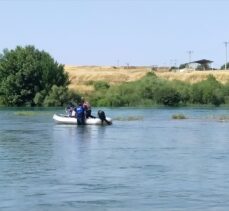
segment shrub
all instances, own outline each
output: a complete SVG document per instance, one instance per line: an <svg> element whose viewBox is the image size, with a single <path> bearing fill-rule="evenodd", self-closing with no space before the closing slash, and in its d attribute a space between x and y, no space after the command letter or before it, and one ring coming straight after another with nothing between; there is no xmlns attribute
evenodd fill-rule
<svg viewBox="0 0 229 211"><path fill-rule="evenodd" d="M46 96L43 103L44 106L61 106L65 105L69 102L76 102L76 103L80 101L81 100L81 96L79 94L72 92L73 91L68 92L66 87L61 87L63 86L57 87L59 86L54 85L50 91L48 95L46 95Z"/></svg>
<svg viewBox="0 0 229 211"><path fill-rule="evenodd" d="M181 99L180 94L176 91L177 90L167 85L165 86L163 86L159 88L157 93L156 100L157 103L169 106L177 106L179 103Z"/></svg>
<svg viewBox="0 0 229 211"><path fill-rule="evenodd" d="M110 86L107 82L103 81L98 81L94 82L94 86L95 90L98 90L96 91L101 90L105 90L109 88Z"/></svg>
<svg viewBox="0 0 229 211"><path fill-rule="evenodd" d="M174 114L173 116L172 114L172 119L186 119L185 115L183 114Z"/></svg>
<svg viewBox="0 0 229 211"><path fill-rule="evenodd" d="M43 103L46 95L45 91L43 91L36 93L36 94L33 100L33 102L34 102L36 106L42 106Z"/></svg>
<svg viewBox="0 0 229 211"><path fill-rule="evenodd" d="M222 84L216 80L214 76L210 75L209 75L207 79L203 81L197 83L192 86L191 91L191 100L193 103L208 104L219 105L223 103L224 103Z"/></svg>

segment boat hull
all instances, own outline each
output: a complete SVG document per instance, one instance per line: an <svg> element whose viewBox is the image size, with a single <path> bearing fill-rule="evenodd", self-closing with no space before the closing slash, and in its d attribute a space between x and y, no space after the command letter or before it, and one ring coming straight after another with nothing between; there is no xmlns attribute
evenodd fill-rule
<svg viewBox="0 0 229 211"><path fill-rule="evenodd" d="M59 124L75 124L76 126L77 122L77 119L74 117L69 117L65 115L59 114L54 114L53 117L54 121ZM100 125L105 124L103 125L108 124L105 121L102 123L101 119L97 118L88 118L85 120L85 124L88 125ZM108 117L106 117L107 120L111 123L112 123L112 119Z"/></svg>

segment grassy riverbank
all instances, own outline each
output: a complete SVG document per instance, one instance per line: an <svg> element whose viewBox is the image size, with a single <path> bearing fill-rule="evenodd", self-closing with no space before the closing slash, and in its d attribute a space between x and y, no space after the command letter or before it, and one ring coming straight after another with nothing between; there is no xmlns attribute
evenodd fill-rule
<svg viewBox="0 0 229 211"><path fill-rule="evenodd" d="M71 83L70 82L69 88L78 92L85 94L92 92L94 89L93 82L98 81L106 81L109 85L121 84L127 82L135 81L141 78L151 71L151 68L145 67L132 67L126 68L122 67L102 66L72 66L66 65L65 70L69 75ZM229 82L229 71L216 70L212 71L202 71L180 72L170 72L163 70L159 71L155 71L155 73L159 78L163 78L169 80L177 80L193 84L206 79L210 73L212 75L216 78L216 80L224 84Z"/></svg>

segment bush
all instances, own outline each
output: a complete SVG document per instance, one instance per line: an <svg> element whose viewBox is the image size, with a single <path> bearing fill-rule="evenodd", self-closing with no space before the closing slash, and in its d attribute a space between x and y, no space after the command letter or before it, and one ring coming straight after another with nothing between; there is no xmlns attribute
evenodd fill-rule
<svg viewBox="0 0 229 211"><path fill-rule="evenodd" d="M169 88L161 88L160 92L158 94L158 98L157 102L161 104L162 103L163 105L170 106L177 106L179 103L181 99L180 95L175 89Z"/></svg>
<svg viewBox="0 0 229 211"><path fill-rule="evenodd" d="M220 105L220 104L224 103L223 91L222 86L223 88L222 84L217 81L214 76L210 75L209 75L207 79L203 81L197 83L192 86L191 91L191 100L193 103L206 104Z"/></svg>
<svg viewBox="0 0 229 211"><path fill-rule="evenodd" d="M65 87L53 85L53 86L48 94L45 98L43 104L43 106L61 106L65 105L69 102L80 102L81 98L81 96L76 93L67 91L67 87Z"/></svg>
<svg viewBox="0 0 229 211"><path fill-rule="evenodd" d="M171 80L170 85L171 87L176 90L177 94L178 92L180 96L180 100L179 104L183 104L184 105L189 102L190 98L190 84L187 84L187 83L176 80L172 81Z"/></svg>
<svg viewBox="0 0 229 211"><path fill-rule="evenodd" d="M55 85L54 84L50 91L48 95L45 97L43 105L46 106L63 106L67 101L68 103L68 96L66 96L66 87L59 87Z"/></svg>
<svg viewBox="0 0 229 211"><path fill-rule="evenodd" d="M42 106L46 95L45 91L42 91L37 93L36 94L34 98L33 101L34 102L36 106Z"/></svg>
<svg viewBox="0 0 229 211"><path fill-rule="evenodd" d="M100 90L104 90L109 89L110 86L107 82L103 81L98 81L94 82L94 86L95 90L98 90L96 91Z"/></svg>
<svg viewBox="0 0 229 211"><path fill-rule="evenodd" d="M172 114L172 119L187 119L187 117L183 114L174 114L173 116Z"/></svg>

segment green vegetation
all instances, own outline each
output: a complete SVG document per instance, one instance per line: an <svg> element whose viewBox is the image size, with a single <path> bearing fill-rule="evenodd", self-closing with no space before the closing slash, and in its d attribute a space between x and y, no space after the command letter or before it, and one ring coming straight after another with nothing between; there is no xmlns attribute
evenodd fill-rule
<svg viewBox="0 0 229 211"><path fill-rule="evenodd" d="M93 83L95 90L101 90L108 89L110 86L107 82L103 81L97 81Z"/></svg>
<svg viewBox="0 0 229 211"><path fill-rule="evenodd" d="M176 119L179 120L183 119L187 119L187 117L183 114L174 114L173 116L172 114L172 119Z"/></svg>
<svg viewBox="0 0 229 211"><path fill-rule="evenodd" d="M34 46L18 47L14 50L4 50L0 57L0 105L13 106L62 106L66 104L70 101L76 102L80 100L80 95L68 89L69 82L69 78L66 72L64 72L64 66L59 64L46 52L37 50ZM144 77L137 81L125 83L118 85L111 85L104 81L89 81L90 84L94 86L94 92L87 96L93 106L150 106L154 105L175 106L194 104L202 104L218 106L222 104L229 104L229 83L223 84L216 80L214 76L209 75L207 79L197 83L191 84L179 81L170 81L159 78L151 71Z"/></svg>
<svg viewBox="0 0 229 211"><path fill-rule="evenodd" d="M224 85L217 81L213 75L209 75L207 79L197 83L191 84L179 81L170 81L159 78L153 73L149 73L144 77L137 81L126 83L117 86L98 86L103 88L95 87L95 91L90 97L91 102L95 106L149 106L156 105L175 106L193 104L198 104L213 105L218 106L222 104L228 103L229 99L229 83Z"/></svg>
<svg viewBox="0 0 229 211"><path fill-rule="evenodd" d="M220 69L223 70L225 69L225 64L223 64ZM229 62L227 63L226 64L226 69L229 69Z"/></svg>
<svg viewBox="0 0 229 211"><path fill-rule="evenodd" d="M64 71L64 66L59 64L47 53L43 51L39 51L32 46L26 46L25 48L17 46L15 50L7 50L6 48L0 56L0 104L10 106L61 106L67 101L80 97L76 94L69 92L67 87L69 83L68 75Z"/></svg>

